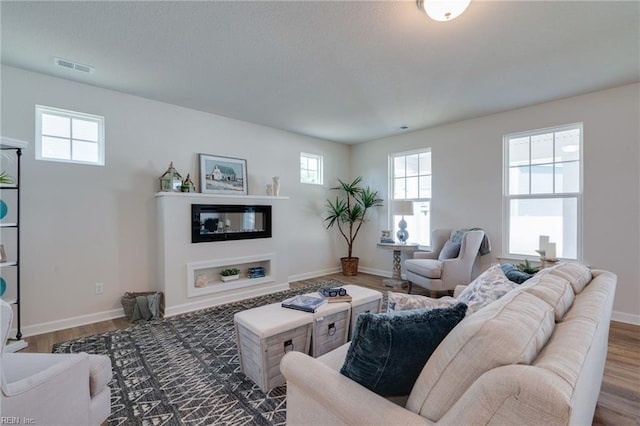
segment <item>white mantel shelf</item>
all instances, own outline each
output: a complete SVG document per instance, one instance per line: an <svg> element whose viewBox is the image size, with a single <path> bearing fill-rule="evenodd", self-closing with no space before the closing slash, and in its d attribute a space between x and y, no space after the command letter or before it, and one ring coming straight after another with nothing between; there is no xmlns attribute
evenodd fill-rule
<svg viewBox="0 0 640 426"><path fill-rule="evenodd" d="M158 192L154 195L157 197L183 197L187 198L191 197L202 198L232 198L240 200L247 200L251 199L260 200L287 200L291 197L285 196L252 195L211 194L203 193L195 193L171 192L167 191L165 192Z"/></svg>

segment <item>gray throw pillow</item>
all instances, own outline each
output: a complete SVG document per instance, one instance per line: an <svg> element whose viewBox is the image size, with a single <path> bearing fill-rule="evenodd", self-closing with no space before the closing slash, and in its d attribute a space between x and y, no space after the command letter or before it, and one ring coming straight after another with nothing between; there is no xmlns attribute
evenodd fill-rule
<svg viewBox="0 0 640 426"><path fill-rule="evenodd" d="M443 260L457 258L461 247L461 242L455 242L448 240L444 245L439 255L438 260Z"/></svg>
<svg viewBox="0 0 640 426"><path fill-rule="evenodd" d="M362 313L357 318L352 341L340 372L374 392L384 396L401 396L408 395L428 359L448 333L465 317L467 306L461 302L452 307L441 309L402 311L379 314Z"/></svg>

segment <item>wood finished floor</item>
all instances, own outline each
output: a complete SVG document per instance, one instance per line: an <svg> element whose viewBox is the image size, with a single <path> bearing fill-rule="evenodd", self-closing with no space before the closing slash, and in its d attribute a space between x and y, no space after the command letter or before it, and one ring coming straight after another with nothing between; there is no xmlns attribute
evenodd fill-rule
<svg viewBox="0 0 640 426"><path fill-rule="evenodd" d="M594 418L593 425L602 426L640 426L640 326L636 326L612 321L610 330L609 347L602 386ZM122 328L130 326L129 322L123 318L112 320L25 338L29 345L23 352L51 353L53 344ZM292 289L331 279L335 279L347 284L353 284L384 291L390 290L382 284L382 277L362 273L354 277L346 277L339 273L296 282L289 284ZM428 294L425 290L414 288L413 293Z"/></svg>

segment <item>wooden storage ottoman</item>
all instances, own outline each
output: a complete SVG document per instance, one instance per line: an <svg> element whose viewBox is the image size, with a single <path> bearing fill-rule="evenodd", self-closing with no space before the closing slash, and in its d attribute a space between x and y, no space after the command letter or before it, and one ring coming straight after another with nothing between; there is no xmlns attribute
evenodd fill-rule
<svg viewBox="0 0 640 426"><path fill-rule="evenodd" d="M282 308L280 302L239 312L234 315L234 322L241 370L266 393L271 389L285 383L285 377L280 373L279 364L285 353L293 350L305 353L309 353L312 328L313 315L305 312Z"/></svg>
<svg viewBox="0 0 640 426"><path fill-rule="evenodd" d="M357 316L361 313L380 313L382 302L382 293L378 291L355 285L345 285L343 287L352 298L351 305L351 315L348 336L348 340L350 340L356 323Z"/></svg>
<svg viewBox="0 0 640 426"><path fill-rule="evenodd" d="M318 308L313 315L313 325L311 349L311 354L314 358L322 355L344 344L348 341L348 335L351 305L347 302L339 302L335 303L326 303Z"/></svg>

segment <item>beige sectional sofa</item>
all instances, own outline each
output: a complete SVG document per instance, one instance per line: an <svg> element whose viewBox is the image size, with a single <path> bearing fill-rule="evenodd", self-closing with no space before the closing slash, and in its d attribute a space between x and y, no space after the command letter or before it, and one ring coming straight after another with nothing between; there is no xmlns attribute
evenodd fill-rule
<svg viewBox="0 0 640 426"><path fill-rule="evenodd" d="M500 299L468 316L449 333L426 363L410 394L404 398L383 398L339 373L348 349L348 344L316 359L298 352L288 353L281 362L281 370L287 381L287 425L500 425L591 425L604 371L608 340L608 332L617 278L612 272L591 270L580 264L568 263L546 269Z"/></svg>

